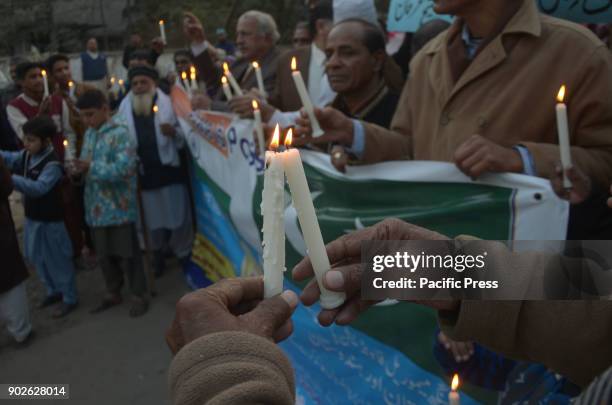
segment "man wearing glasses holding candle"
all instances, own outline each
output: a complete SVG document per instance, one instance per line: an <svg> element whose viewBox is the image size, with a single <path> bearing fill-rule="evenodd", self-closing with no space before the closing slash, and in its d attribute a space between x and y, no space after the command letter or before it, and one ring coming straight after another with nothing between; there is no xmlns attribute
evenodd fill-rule
<svg viewBox="0 0 612 405"><path fill-rule="evenodd" d="M612 110L608 102L612 89L612 62L607 47L587 30L575 24L539 14L536 3L530 0L436 0L435 6L436 13L458 15L451 28L429 43L412 61L409 80L404 89L390 130L357 120L348 119L333 108L317 112L326 136L309 140L309 119L302 120L297 134L306 136L308 142L320 143L333 141L347 146L360 160L370 163L401 159L432 160L454 162L461 171L474 179L487 172L513 172L549 178L560 155L555 117L555 97L562 84L566 84L572 159L589 177L604 185L612 178Z"/></svg>

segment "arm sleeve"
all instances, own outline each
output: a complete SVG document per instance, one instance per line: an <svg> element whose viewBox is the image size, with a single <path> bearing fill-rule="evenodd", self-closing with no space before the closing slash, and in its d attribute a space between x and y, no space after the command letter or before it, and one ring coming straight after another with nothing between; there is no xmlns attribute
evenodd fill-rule
<svg viewBox="0 0 612 405"><path fill-rule="evenodd" d="M568 101L568 118L570 125L570 137L572 162L597 183L603 186L608 186L612 180L612 112L612 103L601 101L609 99L612 92L612 61L610 57L610 51L602 45L596 49L592 55L584 61L581 68L577 69L575 84L571 84L571 88L575 89ZM528 148L533 157L538 177L549 178L554 174L555 165L559 160L560 153L558 144L530 142L519 142Z"/></svg>
<svg viewBox="0 0 612 405"><path fill-rule="evenodd" d="M22 142L24 137L23 130L23 125L27 122L27 118L24 116L20 110L14 107L9 105L6 110L8 119L11 126L17 135Z"/></svg>
<svg viewBox="0 0 612 405"><path fill-rule="evenodd" d="M16 170L16 167L22 158L24 152L20 151L15 152L11 151L4 151L0 150L0 156L4 161L5 165L9 170L14 171Z"/></svg>
<svg viewBox="0 0 612 405"><path fill-rule="evenodd" d="M105 162L98 160L92 161L89 169L88 178L92 180L111 182L120 181L132 175L135 175L136 169L136 155L135 144L126 133L125 136L116 136L114 159L112 162Z"/></svg>
<svg viewBox="0 0 612 405"><path fill-rule="evenodd" d="M289 361L280 348L270 341L252 334L241 332L221 332L202 337L185 346L176 356L172 362L169 373L169 381L173 404L179 405L198 405L208 403L232 404L253 403L276 405L293 405L295 401L295 383L293 370Z"/></svg>
<svg viewBox="0 0 612 405"><path fill-rule="evenodd" d="M50 191L62 178L63 172L60 164L56 163L47 164L40 175L37 180L29 179L19 175L13 175L12 179L16 190L30 197L34 197L34 198L42 196Z"/></svg>
<svg viewBox="0 0 612 405"><path fill-rule="evenodd" d="M221 83L222 69L216 66L208 51L208 44L206 41L201 44L192 44L191 48L193 56L193 61L198 73L198 77L205 78L207 84L214 83L216 87Z"/></svg>

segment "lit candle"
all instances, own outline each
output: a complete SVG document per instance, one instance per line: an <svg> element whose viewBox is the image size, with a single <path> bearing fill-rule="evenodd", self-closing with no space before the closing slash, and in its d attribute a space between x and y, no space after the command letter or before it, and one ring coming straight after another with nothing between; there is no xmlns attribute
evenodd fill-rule
<svg viewBox="0 0 612 405"><path fill-rule="evenodd" d="M297 61L295 57L293 57L291 63L292 74L299 96L304 107L309 117L312 129L312 135L315 137L321 136L324 133L320 127L319 123L314 113L314 109L311 100L301 73L297 68Z"/></svg>
<svg viewBox="0 0 612 405"><path fill-rule="evenodd" d="M191 87L188 80L186 72L182 72L181 75L181 82L184 89L191 98Z"/></svg>
<svg viewBox="0 0 612 405"><path fill-rule="evenodd" d="M159 107L156 105L154 105L152 109L155 114L157 114L159 111Z"/></svg>
<svg viewBox="0 0 612 405"><path fill-rule="evenodd" d="M563 186L566 188L572 188L572 183L567 177L565 171L572 166L570 145L567 112L567 107L564 102L566 90L565 84L560 89L557 97L556 114L561 163L563 168Z"/></svg>
<svg viewBox="0 0 612 405"><path fill-rule="evenodd" d="M114 96L116 98L118 95L119 90L116 83L116 79L115 77L111 77L110 81L111 85L111 89L110 89Z"/></svg>
<svg viewBox="0 0 612 405"><path fill-rule="evenodd" d="M265 150L264 140L264 136L261 111L256 100L253 100L252 103L254 114L255 126L259 147L260 153L263 154Z"/></svg>
<svg viewBox="0 0 612 405"><path fill-rule="evenodd" d="M46 70L42 70L41 74L42 74L44 86L44 93L43 98L45 98L49 97L49 86L48 81L47 74Z"/></svg>
<svg viewBox="0 0 612 405"><path fill-rule="evenodd" d="M229 83L234 91L238 96L243 96L243 94L242 90L235 79L229 68L229 66L226 61L223 65L224 72L229 82Z"/></svg>
<svg viewBox="0 0 612 405"><path fill-rule="evenodd" d="M230 101L231 100L233 96L232 95L231 90L229 86L228 81L226 76L223 76L221 80L222 80L222 88L224 93L227 100L228 101Z"/></svg>
<svg viewBox="0 0 612 405"><path fill-rule="evenodd" d="M123 79L119 79L118 83L121 91L125 96L126 90L124 85L124 81Z"/></svg>
<svg viewBox="0 0 612 405"><path fill-rule="evenodd" d="M164 20L160 20L159 23L161 38L164 45L168 44L167 43Z"/></svg>
<svg viewBox="0 0 612 405"><path fill-rule="evenodd" d="M460 397L458 392L457 391L459 384L459 378L457 374L456 373L453 377L451 385L451 391L448 396L449 405L460 405Z"/></svg>
<svg viewBox="0 0 612 405"><path fill-rule="evenodd" d="M193 91L198 90L197 77L196 70L194 66L191 66L190 69L191 88Z"/></svg>
<svg viewBox="0 0 612 405"><path fill-rule="evenodd" d="M73 81L69 81L68 84L69 88L72 88L74 86L74 82Z"/></svg>
<svg viewBox="0 0 612 405"><path fill-rule="evenodd" d="M294 148L289 148L292 141L292 129L289 129L285 141L285 146L289 149L282 154L284 167L292 197L293 204L297 212L299 222L307 249L321 293L320 300L321 306L326 309L338 308L345 300L347 296L343 293L330 291L325 288L322 281L324 276L331 268L315 211L300 155L299 150Z"/></svg>
<svg viewBox="0 0 612 405"><path fill-rule="evenodd" d="M258 88L262 96L262 97L266 98L267 96L266 91L264 85L262 73L261 69L258 63L256 61L252 63L253 70L254 69L255 70L256 78L258 84Z"/></svg>
<svg viewBox="0 0 612 405"><path fill-rule="evenodd" d="M270 298L283 292L283 274L285 270L284 194L284 173L282 155L276 152L279 144L280 129L277 124L270 147L274 150L265 152L265 158L266 166L264 176L264 184L262 194L261 210L263 217L263 241L262 245L263 251L264 298Z"/></svg>

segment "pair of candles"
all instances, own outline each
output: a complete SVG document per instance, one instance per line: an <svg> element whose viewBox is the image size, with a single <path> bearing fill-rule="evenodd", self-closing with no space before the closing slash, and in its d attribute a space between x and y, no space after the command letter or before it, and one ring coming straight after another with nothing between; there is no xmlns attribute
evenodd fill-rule
<svg viewBox="0 0 612 405"><path fill-rule="evenodd" d="M322 307L328 309L338 308L345 301L346 297L344 293L330 291L323 287L322 281L325 274L331 268L316 215L300 154L298 149L290 148L292 140L292 129L289 129L284 143L287 150L281 152L277 151L280 141L280 129L277 124L270 146L272 150L266 152L265 156L266 168L264 176L264 184L261 207L263 218L263 257L264 279L264 296L268 298L281 293L283 288L283 273L285 269L284 195L285 174L287 179L308 253L310 258L321 293L320 302Z"/></svg>
<svg viewBox="0 0 612 405"><path fill-rule="evenodd" d="M229 66L226 62L223 64L224 74L221 80L222 82L222 88L227 101L229 101L233 98L232 89L237 96L243 96L244 94L237 81L229 68ZM251 65L255 72L257 82L259 91L263 98L267 97L267 94L265 90L261 68L258 62L254 61Z"/></svg>
<svg viewBox="0 0 612 405"><path fill-rule="evenodd" d="M193 91L199 90L199 86L197 80L197 75L195 67L191 65L190 69L189 78L186 72L181 72L181 83L183 87L190 97L193 93Z"/></svg>
<svg viewBox="0 0 612 405"><path fill-rule="evenodd" d="M111 90L115 96L116 97L118 96L119 90L123 93L124 95L126 91L124 83L125 83L123 79L116 80L116 78L112 76L110 80L111 84Z"/></svg>

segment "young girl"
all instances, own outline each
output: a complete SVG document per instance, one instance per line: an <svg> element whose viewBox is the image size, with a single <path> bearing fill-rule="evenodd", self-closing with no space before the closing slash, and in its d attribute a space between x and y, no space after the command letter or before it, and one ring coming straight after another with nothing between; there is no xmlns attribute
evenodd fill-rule
<svg viewBox="0 0 612 405"><path fill-rule="evenodd" d="M38 116L26 122L23 127L24 135L24 150L19 152L0 152L8 168L13 172L12 179L16 190L24 194L24 201L26 221L25 226L25 256L36 268L47 291L47 296L38 307L42 308L63 301L52 315L57 318L65 316L76 308L77 300L71 243L63 221L63 210L60 187L63 171L62 166L55 153L50 140L56 133L56 128L52 119L45 116Z"/></svg>

